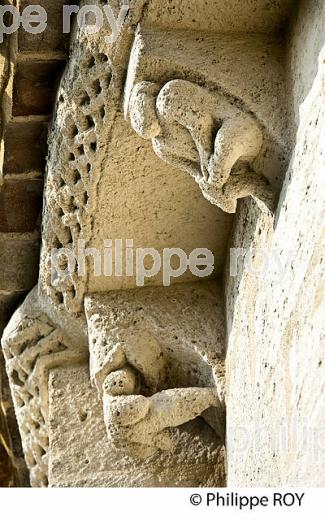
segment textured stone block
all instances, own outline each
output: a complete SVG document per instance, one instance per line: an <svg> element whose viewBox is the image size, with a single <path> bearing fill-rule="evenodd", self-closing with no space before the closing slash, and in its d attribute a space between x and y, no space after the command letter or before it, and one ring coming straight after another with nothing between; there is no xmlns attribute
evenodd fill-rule
<svg viewBox="0 0 325 520"><path fill-rule="evenodd" d="M38 179L33 179L29 180L6 180L0 191L0 232L29 232L36 230L39 215L41 210L43 182Z"/></svg>
<svg viewBox="0 0 325 520"><path fill-rule="evenodd" d="M252 33L275 32L283 28L294 0L279 0L275 1L265 0L246 0L244 4L239 0L196 0L180 0L176 2L156 0L151 0L145 12L145 20L148 24L166 28L186 29L190 31L201 30L206 32L233 33Z"/></svg>
<svg viewBox="0 0 325 520"><path fill-rule="evenodd" d="M43 171L45 166L47 126L47 122L34 120L27 120L23 121L15 121L10 123L5 127L4 134L4 154L3 169L4 173L20 173L30 171Z"/></svg>
<svg viewBox="0 0 325 520"><path fill-rule="evenodd" d="M9 173L19 173L36 170L43 171L45 166L47 123L40 121L27 121L15 121L7 125L4 131L4 155L3 168L4 174Z"/></svg>
<svg viewBox="0 0 325 520"><path fill-rule="evenodd" d="M36 115L42 115L51 114L52 111L58 82L65 62L61 60L38 60L30 61L18 62L15 68L13 90L13 116Z"/></svg>
<svg viewBox="0 0 325 520"><path fill-rule="evenodd" d="M36 284L38 275L39 255L39 241L34 238L29 239L19 238L7 238L6 235L0 235L0 289L4 291L25 291L30 289Z"/></svg>
<svg viewBox="0 0 325 520"><path fill-rule="evenodd" d="M49 52L58 51L65 52L68 46L69 38L69 34L63 34L63 26L62 21L63 5L69 5L77 2L70 2L67 0L21 0L19 1L21 12L26 6L33 5L40 5L46 10L48 17L47 29L43 33L37 34L30 34L22 28L19 30L18 37L18 52L25 52L34 53L39 52Z"/></svg>
<svg viewBox="0 0 325 520"><path fill-rule="evenodd" d="M325 486L324 466L325 412L324 390L325 382L324 331L325 302L324 297L324 205L325 195L323 174L325 170L324 155L325 114L324 105L324 48L317 56L316 43L324 42L325 3L302 2L303 7L295 27L291 44L291 70L295 83L293 105L299 127L295 128L296 144L280 197L275 219L266 216L250 201L243 203L237 216L234 235L231 247L256 250L256 258L268 252L263 268L240 261L236 276L229 276L227 284L228 329L227 382L229 398L227 404L228 452L228 485L241 487ZM305 75L305 63L313 73Z"/></svg>

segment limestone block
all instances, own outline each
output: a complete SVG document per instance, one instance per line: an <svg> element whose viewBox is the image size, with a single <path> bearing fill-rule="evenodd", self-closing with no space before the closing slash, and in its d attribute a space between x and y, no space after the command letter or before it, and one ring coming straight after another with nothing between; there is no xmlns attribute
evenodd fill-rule
<svg viewBox="0 0 325 520"><path fill-rule="evenodd" d="M227 213L235 213L237 199L252 196L261 201L269 210L273 211L275 194L271 192L277 189L284 173L285 153L287 146L287 123L285 103L281 86L284 81L284 64L280 57L280 42L263 36L249 35L245 40L196 32L196 39L186 31L162 31L149 29L141 24L136 31L129 61L124 100L124 113L136 132L143 138L152 140L153 149L159 158L171 165L191 175L198 184L204 197ZM234 56L238 56L239 46L241 59L234 65Z"/></svg>
<svg viewBox="0 0 325 520"><path fill-rule="evenodd" d="M47 123L41 115L32 120L14 121L7 124L4 130L3 140L4 142L4 151L3 170L4 174L16 174L31 171L43 171L45 166L46 145Z"/></svg>
<svg viewBox="0 0 325 520"><path fill-rule="evenodd" d="M280 149L287 146L287 117L285 93L282 88L285 81L285 63L283 53L283 41L272 35L248 34L244 36L203 32L198 29L194 32L166 30L148 27L141 23L135 34L130 54L125 89L125 109L128 105L130 95L134 85L142 81L157 82L161 87L169 81L181 79L207 88L224 96L236 106L251 114L263 125L265 131L281 148L277 150L279 165L284 152ZM271 179L280 173L269 165L270 170L263 173ZM187 101L191 104L191 95ZM267 148L272 144L267 141Z"/></svg>
<svg viewBox="0 0 325 520"><path fill-rule="evenodd" d="M238 199L253 196L265 204L268 209L273 210L272 201L274 197L265 177L254 172L251 164L261 151L263 140L262 129L251 115L237 108L222 94L213 93L202 87L185 80L171 80L160 89L158 84L145 81L136 84L132 91L128 110L133 129L143 138L152 140L153 150L164 161L190 174L198 184L205 198L227 213L235 213ZM188 111L188 99L191 99L191 110Z"/></svg>
<svg viewBox="0 0 325 520"><path fill-rule="evenodd" d="M21 28L18 33L18 40L17 45L19 53L49 53L54 51L61 52L65 52L68 46L69 38L69 34L63 34L63 5L73 5L73 2L65 0L56 0L54 3L53 0L19 0L19 6L21 10L30 5L40 5L46 10L48 17L48 22L46 30L42 33L38 34L31 34Z"/></svg>
<svg viewBox="0 0 325 520"><path fill-rule="evenodd" d="M37 290L33 289L29 294L22 306L16 311L5 330L1 342L6 364L6 368L22 442L25 459L30 473L31 486L48 486L48 408L48 378L49 370L55 366L78 362L85 359L85 354L80 343L76 349L61 329L55 326L39 307L37 297Z"/></svg>
<svg viewBox="0 0 325 520"><path fill-rule="evenodd" d="M120 110L124 90L123 86L124 76L116 61L125 59L127 66L128 52L121 48L115 52L103 45L106 34L105 29L88 41L77 33L71 60L62 79L49 140L48 171L45 199L43 249L41 262L40 283L43 294L49 295L55 305L65 306L73 312L81 312L84 293L133 288L137 285L134 276L107 276L95 274L91 259L87 259L87 276L82 278L74 271L61 287L59 283L56 288L48 286L51 248L61 244L70 248L76 253L79 239L85 240L87 247L96 249L102 258L104 251L104 241L118 239L123 243L122 254L125 259L125 240L132 238L134 247L154 247L161 255L164 248L177 246L185 251L188 256L195 247L206 247L213 252L215 259L215 275L221 272L224 261L226 240L230 230L232 219L203 200L197 185L179 171L163 163L153 152L150 145L142 141L124 120ZM161 273L149 280L151 285L162 285L162 277ZM184 282L194 280L192 273L188 270L178 281Z"/></svg>
<svg viewBox="0 0 325 520"><path fill-rule="evenodd" d="M312 67L315 73L313 78L305 77L300 65L311 56L309 48L305 56L293 61L296 81L303 76L303 85L295 87L293 99L294 110L298 110L296 93L305 91L305 99L300 99L299 122L294 151L281 194L278 208L274 219L261 214L258 208L250 203L243 204L238 215L231 247L255 250L253 264L245 264L241 257L234 276L227 276L227 317L229 338L227 364L227 408L228 482L232 486L324 486L325 480L324 440L325 422L324 386L325 382L324 339L324 209L325 195L323 174L325 170L324 151L325 118L324 101L325 67L324 69L324 46ZM315 16L315 10L310 11L306 2L295 32L293 54L297 52L297 45L304 41L307 35L314 41L325 40L321 24L317 24L322 34L314 39L313 25L308 16ZM266 268L260 270L258 263L262 251L268 253ZM318 3L318 16L324 16L323 4Z"/></svg>
<svg viewBox="0 0 325 520"><path fill-rule="evenodd" d="M12 114L15 118L17 116L40 115L50 115L52 112L57 89L57 83L62 73L65 61L61 59L49 59L45 60L29 60L16 63L13 73L13 99Z"/></svg>
<svg viewBox="0 0 325 520"><path fill-rule="evenodd" d="M0 274L0 286L2 291L26 291L32 288L37 281L38 274L39 252L39 242L37 234L29 234L25 236L18 234L0 234L0 263L1 267Z"/></svg>
<svg viewBox="0 0 325 520"><path fill-rule="evenodd" d="M43 181L39 179L32 179L28 180L6 180L0 191L0 232L12 233L23 232L31 232L35 230L38 224L41 210Z"/></svg>
<svg viewBox="0 0 325 520"><path fill-rule="evenodd" d="M176 29L186 29L191 32L198 29L207 32L229 33L275 32L283 28L294 0L284 0L273 2L266 0L247 0L244 4L239 0L215 0L211 2L207 0L178 0L177 2L156 0L150 0L145 13L144 20L148 25L168 29L172 27Z"/></svg>
<svg viewBox="0 0 325 520"><path fill-rule="evenodd" d="M225 352L225 335L222 291L219 282L212 281L189 284L177 284L171 287L157 288L142 288L131 291L115 291L105 294L90 295L86 297L85 306L89 332L90 374L100 389L104 379L109 373L120 368L126 361L142 374L143 390L147 387L148 393L169 388L199 386L216 386L220 401L224 400L224 384L223 363Z"/></svg>

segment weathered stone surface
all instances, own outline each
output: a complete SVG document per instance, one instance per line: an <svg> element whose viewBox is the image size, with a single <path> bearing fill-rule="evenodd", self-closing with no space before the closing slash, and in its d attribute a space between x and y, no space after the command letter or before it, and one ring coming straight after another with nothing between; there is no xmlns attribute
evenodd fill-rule
<svg viewBox="0 0 325 520"><path fill-rule="evenodd" d="M90 248L95 248L102 256L104 252L104 240L117 238L123 241L122 252L125 258L125 241L131 237L134 247L153 247L161 254L164 248L177 246L188 253L196 247L208 247L215 255L215 275L221 272L225 257L225 247L232 220L203 200L195 183L178 169L164 164L136 134L121 113L121 103L127 104L128 95L134 83L147 79L159 83L161 87L171 79L182 77L211 89L220 89L224 95L260 120L267 135L259 157L255 162L258 174L262 174L277 185L283 172L286 115L283 92L284 64L281 58L279 40L269 37L249 36L244 40L225 37L221 44L217 36L192 35L177 31L169 33L138 26L133 46L126 34L134 29L142 13L134 8L125 22L125 32L121 31L121 39L113 46L104 46L107 27L89 39L77 32L73 56L61 83L53 128L50 134L50 146L44 224L48 232L44 233L40 278L41 293L49 296L57 306L60 302L74 312L81 312L83 296L88 292L102 292L136 287L135 276L106 276L95 274L89 259L87 278L78 276L76 263L74 272L55 287L49 287L50 250L58 244L67 245L76 256L78 240L82 238ZM161 275L150 278L150 285L162 285ZM187 271L178 281L185 282L195 278ZM242 56L240 68L234 58L240 49ZM204 138L213 146L213 139L210 134ZM235 76L229 77L229 70L233 68ZM125 90L125 68L128 68Z"/></svg>
<svg viewBox="0 0 325 520"><path fill-rule="evenodd" d="M165 2L158 0L149 0L144 19L148 24L168 28L172 27L178 29L196 30L201 29L207 32L215 31L220 33L231 32L241 32L245 33L256 32L275 32L283 27L285 23L293 4L292 0L271 1L265 0L246 0L245 5L239 0L215 0L211 2L207 0L179 0L175 3L169 0Z"/></svg>
<svg viewBox="0 0 325 520"><path fill-rule="evenodd" d="M141 24L137 30L132 46L126 82L125 103L127 104L132 86L142 81L153 81L162 86L171 80L181 79L197 84L223 96L232 103L234 108L240 108L254 117L264 128L264 133L269 133L275 142L283 146L287 144L287 120L285 91L281 88L285 81L285 70L284 41L280 36L257 34L234 35L230 34L207 33L198 30L193 32L184 31L162 30ZM265 160L266 176L271 179L276 175ZM268 152L273 160L278 159L274 150ZM265 147L269 147L271 143L266 139ZM219 108L215 105L213 111Z"/></svg>
<svg viewBox="0 0 325 520"><path fill-rule="evenodd" d="M0 271L0 289L7 292L26 291L32 288L37 281L38 273L39 249L39 242L37 234L29 234L25 236L10 234L0 234L0 265L3 267Z"/></svg>
<svg viewBox="0 0 325 520"><path fill-rule="evenodd" d="M272 209L272 191L269 187L266 178L256 174L250 164L261 151L263 140L262 129L251 115L238 108L224 95L217 94L185 80L173 80L166 83L162 88L156 83L145 81L135 84L130 97L129 115L133 129L144 139L151 139L154 151L160 159L184 171L194 178L206 199L227 213L235 213L238 199L250 196L256 197ZM216 120L219 126L215 139L211 138L215 132ZM191 112L187 113L188 99L191 99Z"/></svg>
<svg viewBox="0 0 325 520"><path fill-rule="evenodd" d="M228 420L227 440L229 483L240 485L321 484L324 480L322 452L324 362L320 343L324 293L320 223L325 195L318 171L323 171L324 95L323 4L318 0L303 0L290 26L286 24L292 0L238 2L134 0L112 35L107 23L97 32L72 31L70 59L57 93L47 148L44 144L53 89L48 81L62 57L63 40L57 41L58 26L32 42L30 35L11 38L12 67L2 65L3 121L2 157L6 182L2 196L7 201L6 187L20 177L27 184L40 176L47 160L39 283L7 325L2 344L32 486L167 486L224 485L224 405L226 400ZM165 287L165 266L139 289L133 258L123 265L130 248L150 248L161 257L166 248L177 248L187 255L196 248L210 248L216 261L205 283L190 269L172 280L172 287ZM0 264L5 265L0 281L7 292L26 289L36 274L26 278L28 259L17 246L36 238L32 235L5 233L0 238ZM224 269L232 218L224 213L237 211L237 198L254 197L239 203L231 245L238 248L258 248L245 263L230 251L231 274L226 266L227 349L225 343L223 300L219 287L211 289ZM6 214L2 229L23 231L23 222ZM115 254L108 272L103 271L103 257L115 240ZM70 262L60 259L60 266L53 267L53 249L64 249ZM43 3L58 21L62 1ZM28 225L32 230L36 220L30 198L25 206L30 215ZM108 5L118 15L122 1L109 0ZM26 84L40 87L34 98L25 88ZM22 206L23 196L14 195L11 206ZM80 259L80 241L88 249L87 258ZM225 393L224 363L227 350L227 389ZM267 272L260 273L261 259L267 264ZM273 253L266 260L261 247ZM287 434L284 445L274 445ZM149 257L141 268L150 269ZM17 262L5 264L15 254ZM179 264L174 257L169 270ZM59 277L65 266L71 271ZM281 188L277 211L273 211Z"/></svg>
<svg viewBox="0 0 325 520"><path fill-rule="evenodd" d="M46 144L47 124L42 117L37 119L10 122L5 128L3 137L4 145L4 153L3 170L5 174L14 174L32 171L44 171L46 150ZM19 154L16 153L19 149Z"/></svg>
<svg viewBox="0 0 325 520"><path fill-rule="evenodd" d="M322 25L317 23L323 37L314 39L315 17L324 20L324 4L317 2L319 10L309 12L307 2L294 29L292 44L294 84L298 83L294 90L294 110L299 118L295 147L274 220L264 215L250 202L243 204L237 218L232 247L253 248L253 262L245 266L242 259L238 261L236 276L228 276L227 293L228 333L229 337L227 366L228 484L235 486L323 486L325 482L324 469L325 410L324 395L325 374L324 369L324 242L323 231L325 191L322 174L325 170L323 144L325 128L324 89L325 83L324 46L318 57L317 49L304 48L305 56L297 55L297 49L307 37L316 42L324 42ZM313 56L316 60L311 67L315 73L313 78L307 77L299 86L299 78L303 76L304 62Z"/></svg>
<svg viewBox="0 0 325 520"><path fill-rule="evenodd" d="M34 288L13 316L2 337L2 346L19 428L26 462L30 472L31 486L48 486L48 449L49 441L48 418L49 409L48 398L48 378L50 369L57 366L81 361L85 358L85 354L80 343L76 349L61 329L56 327L42 311L38 306L37 292Z"/></svg>
<svg viewBox="0 0 325 520"><path fill-rule="evenodd" d="M224 430L224 351L225 337L222 295L219 284L205 282L192 284L176 284L169 288L148 288L131 291L111 292L106 295L97 294L86 296L85 305L89 334L90 376L103 399L104 417L109 438L123 449L141 457L146 453L155 453L158 448L170 449L172 443L166 428L183 425L201 414L214 429L219 442L223 444ZM130 391L126 392L123 382L127 376L126 370L131 368L133 372L128 374Z"/></svg>
<svg viewBox="0 0 325 520"><path fill-rule="evenodd" d="M131 237L134 248L141 247L155 248L161 255L164 248L178 246L188 254L196 247L208 247L215 255L215 274L220 273L224 261L226 240L230 229L231 219L202 199L198 187L181 172L164 164L153 152L150 145L142 141L125 121L119 107L123 93L120 82L120 70L111 67L108 54L100 51L103 42L100 38L96 51L90 48L85 51L82 42L76 46L76 54L65 74L62 81L55 121L50 137L50 150L44 222L48 231L43 237L44 243L40 281L42 292L49 294L56 303L60 298L68 308L75 312L80 312L83 295L87 292L103 292L107 290L132 288L136 286L135 276L105 276L94 273L90 261L87 277L78 276L75 270L63 283L64 287L49 287L47 283L51 248L59 244L70 248L77 255L79 238L85 240L88 246L96 249L101 256L104 252L104 240L117 239L122 241L122 254L125 259L125 241ZM150 279L150 284L162 285L162 272ZM195 279L188 269L178 281L189 281Z"/></svg>
<svg viewBox="0 0 325 520"><path fill-rule="evenodd" d="M21 28L18 33L18 39L17 46L19 53L48 53L59 52L63 53L67 50L69 39L69 34L63 34L63 5L74 5L78 2L74 3L66 0L19 0L20 8L22 11L26 6L33 5L40 5L46 10L47 16L47 26L45 31L39 34L31 34Z"/></svg>
<svg viewBox="0 0 325 520"><path fill-rule="evenodd" d="M86 311L89 333L92 339L90 348L91 366L91 375L94 379L98 378L99 386L110 371L109 366L112 362L112 353L115 345L121 345L125 355L134 366L148 375L148 384L153 384L155 388L170 388L173 382L179 387L209 385L216 384L220 400L223 401L224 384L222 367L225 350L225 336L222 289L218 281L187 284L177 284L168 288L141 288L130 291L113 291L105 295L91 295L86 298ZM162 364L157 368L157 362L149 367L149 355L140 357L143 350L142 346L151 336L163 354L157 354L164 359L165 368ZM138 362L132 354L133 350L132 343L139 348ZM156 352L153 345L151 353ZM104 371L107 364L108 371Z"/></svg>
<svg viewBox="0 0 325 520"><path fill-rule="evenodd" d="M36 230L38 226L41 209L43 185L42 180L34 179L28 180L6 180L0 191L0 232L6 233L31 232Z"/></svg>
<svg viewBox="0 0 325 520"><path fill-rule="evenodd" d="M60 368L51 371L49 384L50 404L50 467L49 478L51 487L180 487L224 485L224 468L223 461L224 449L217 444L210 428L194 421L182 430L172 432L175 442L175 448L170 452L160 452L145 460L141 461L125 456L108 443L102 413L102 405L95 389L90 386L87 365L78 367ZM182 448L186 444L186 451Z"/></svg>
<svg viewBox="0 0 325 520"><path fill-rule="evenodd" d="M13 116L44 115L51 115L53 108L59 79L65 62L62 60L54 60L49 58L45 60L28 60L16 63L13 90L13 106L12 110Z"/></svg>

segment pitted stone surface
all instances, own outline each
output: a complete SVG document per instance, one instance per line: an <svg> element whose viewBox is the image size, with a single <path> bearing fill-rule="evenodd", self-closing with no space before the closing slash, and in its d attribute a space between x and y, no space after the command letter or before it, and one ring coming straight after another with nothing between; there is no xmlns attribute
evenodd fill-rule
<svg viewBox="0 0 325 520"><path fill-rule="evenodd" d="M308 38L318 45L324 38L322 27L316 20L325 19L324 3L316 2L318 9L310 11L308 2L304 2L292 36L291 72L294 76L293 110L299 117L295 147L274 220L262 214L253 203L243 204L238 215L231 247L252 249L254 257L251 267L244 266L242 259L238 261L236 276L228 276L227 287L228 354L227 367L228 483L233 486L324 486L324 424L325 411L324 396L325 380L324 339L324 254L325 250L323 229L325 195L323 174L325 170L324 142L325 124L324 93L325 89L324 45L319 55L313 46L304 47L304 55L298 55L297 48ZM314 77L300 83L305 61L314 72ZM258 275L263 251L269 252L267 268ZM320 33L313 34L317 26Z"/></svg>
<svg viewBox="0 0 325 520"><path fill-rule="evenodd" d="M260 152L263 144L263 133L262 128L252 115L236 107L225 95L213 92L185 80L171 80L160 89L158 84L145 81L136 84L130 96L129 115L133 129L143 138L152 140L153 150L164 161L184 171L194 178L206 199L227 213L235 213L238 199L253 196L272 210L274 196L266 178L254 171L251 164ZM191 98L191 108L187 105Z"/></svg>
<svg viewBox="0 0 325 520"><path fill-rule="evenodd" d="M228 416L227 453L230 485L323 484L324 457L319 449L324 417L324 360L321 346L323 305L323 255L321 229L324 195L321 173L325 168L322 147L324 131L324 64L323 37L324 3L320 0L302 0L285 38L283 33L292 0L215 1L199 0L133 0L115 41L107 43L108 25L94 35L73 30L70 59L58 91L49 135L39 283L8 325L2 343L32 485L69 486L217 486L225 485L224 451L225 404ZM204 284L188 270L165 288L161 274L148 279L143 289L136 289L136 277L123 271L112 276L96 272L91 249L86 260L80 260L79 245L96 249L102 260L106 249L105 240L122 242L122 259L126 257L126 239L133 240L133 248L155 248L161 256L165 248L181 248L188 256L195 248L209 248L215 256L214 272ZM7 143L3 162L15 177L23 172L34 179L43 165L42 137L48 116L11 121L2 137ZM232 218L223 211L235 212L238 198L248 195L264 203L264 208L248 199L238 205L232 242L233 247L270 247L280 260L264 276L257 276L259 255L252 256L253 275L242 261L235 276L225 277L227 326L225 331L224 302L219 276L223 273ZM24 290L37 273L37 264L27 282L7 261L2 277L5 290ZM78 257L70 273L60 279L58 271L70 266L60 257L59 266L53 270L53 250L62 248ZM9 252L18 250L22 241L8 232L3 240ZM286 446L273 448L282 428L290 434ZM10 218L10 229L19 233L23 222ZM256 449L257 429L265 435L263 447ZM123 0L108 0L116 16ZM270 202L282 190L276 214ZM101 0L81 0L80 6L92 3L102 6ZM36 237L32 231L23 241L34 244ZM304 437L305 417L312 444ZM271 188L266 197L261 196L267 180ZM18 143L24 153L10 153ZM119 260L114 257L112 267L119 269ZM36 215L27 224L33 228ZM224 361L227 352L227 381ZM39 139L40 147L30 146Z"/></svg>
<svg viewBox="0 0 325 520"><path fill-rule="evenodd" d="M105 429L102 412L102 404L95 389L90 386L88 369L86 365L78 367L63 368L50 371L50 486L55 487L166 487L223 486L225 482L224 477L224 448L215 443L215 435L207 425L194 421L182 430L175 430L170 432L175 441L175 448L170 452L160 452L145 460L140 461L124 455L109 444ZM186 451L181 447L186 445Z"/></svg>
<svg viewBox="0 0 325 520"><path fill-rule="evenodd" d="M89 334L90 366L91 379L102 397L105 422L109 439L123 450L141 458L148 456L159 449L170 450L173 445L166 428L180 426L202 415L214 429L217 436L223 444L224 428L224 320L222 310L223 301L219 284L211 283L178 284L169 288L145 288L132 291L111 292L106 295L96 294L87 296L85 301Z"/></svg>

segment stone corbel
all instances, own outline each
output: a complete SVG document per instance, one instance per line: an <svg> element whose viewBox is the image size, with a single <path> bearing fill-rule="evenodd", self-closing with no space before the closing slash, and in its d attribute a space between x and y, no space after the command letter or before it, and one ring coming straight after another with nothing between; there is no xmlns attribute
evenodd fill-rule
<svg viewBox="0 0 325 520"><path fill-rule="evenodd" d="M254 171L252 163L261 150L263 142L263 133L262 128L253 115L239 108L224 95L216 91L212 91L186 80L177 79L169 81L163 85L148 81L141 81L133 86L126 107L126 112L132 126L138 135L145 139L151 139L154 152L164 161L191 175L198 184L204 197L227 213L235 213L238 199L251 196L259 200L269 209L273 208L274 194L267 179L262 175Z"/></svg>
<svg viewBox="0 0 325 520"><path fill-rule="evenodd" d="M178 427L193 420L208 410L217 410L220 415L220 422L215 419L213 426L222 440L223 395L220 371L216 377L217 383L212 378L209 382L203 376L201 380L188 381L188 386L184 386L185 378L177 380L177 366L181 359L176 346L171 356L168 352L168 331L163 335L167 338L159 338L159 330L150 324L154 306L163 313L163 302L162 291L155 289L157 296L140 290L134 292L130 299L122 294L114 297L121 299L120 306L112 310L114 296L95 294L86 297L85 308L88 325L91 380L102 398L104 419L109 440L118 448L137 458L146 458L159 450L171 450L173 446L173 437L170 433L170 429ZM176 388L169 388L170 363L175 364L173 382ZM138 307L146 310L144 322L137 324ZM219 369L223 364L223 357L221 354L214 363ZM180 294L186 298L186 289L182 288ZM177 312L173 319L176 323L178 316ZM189 359L194 355L188 350ZM140 303L134 307L133 300ZM174 297L180 297L177 290ZM123 310L127 303L128 311ZM200 372L199 365L196 372Z"/></svg>

